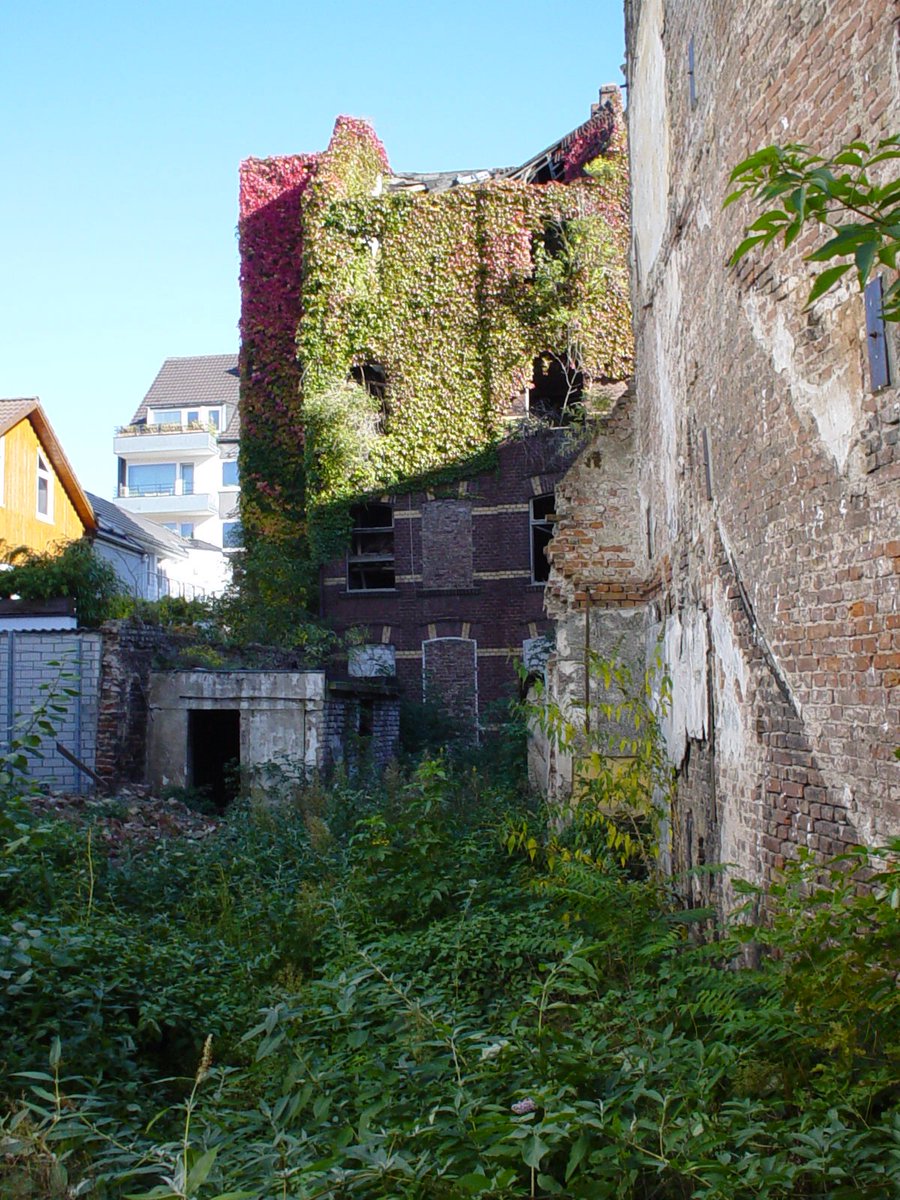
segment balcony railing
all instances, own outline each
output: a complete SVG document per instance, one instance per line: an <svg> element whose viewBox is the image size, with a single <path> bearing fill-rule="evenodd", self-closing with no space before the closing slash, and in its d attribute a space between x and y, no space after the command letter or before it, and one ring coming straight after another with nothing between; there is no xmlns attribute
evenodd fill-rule
<svg viewBox="0 0 900 1200"><path fill-rule="evenodd" d="M212 423L195 421L185 423L173 422L146 424L134 424L122 426L116 429L116 436L150 436L164 434L175 434L189 432L195 432L208 433L214 436L219 434L219 428Z"/></svg>
<svg viewBox="0 0 900 1200"><path fill-rule="evenodd" d="M194 496L194 484L181 481L172 484L152 483L132 485L120 485L117 490L117 498L141 497L150 496Z"/></svg>

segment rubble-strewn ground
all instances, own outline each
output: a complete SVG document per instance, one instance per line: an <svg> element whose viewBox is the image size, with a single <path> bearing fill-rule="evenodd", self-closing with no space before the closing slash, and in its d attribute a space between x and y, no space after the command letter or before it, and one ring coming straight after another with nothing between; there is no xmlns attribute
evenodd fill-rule
<svg viewBox="0 0 900 1200"><path fill-rule="evenodd" d="M53 793L35 795L31 800L36 813L66 820L80 826L92 825L95 835L115 854L148 848L162 840L172 838L203 839L215 832L220 824L220 818L196 811L177 799L153 796L148 788L133 785L121 789L113 798L89 794Z"/></svg>

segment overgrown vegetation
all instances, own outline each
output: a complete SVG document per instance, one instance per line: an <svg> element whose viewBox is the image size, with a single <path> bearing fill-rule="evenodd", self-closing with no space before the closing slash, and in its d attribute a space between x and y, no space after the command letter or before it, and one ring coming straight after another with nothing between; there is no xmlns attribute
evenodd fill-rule
<svg viewBox="0 0 900 1200"><path fill-rule="evenodd" d="M96 627L109 618L119 615L123 601L122 590L113 567L95 553L88 538L81 538L42 552L25 547L3 548L2 561L10 566L0 573L0 596L42 601L62 597L74 597L79 624L85 627Z"/></svg>
<svg viewBox="0 0 900 1200"><path fill-rule="evenodd" d="M167 1200L514 1197L896 1197L900 1150L900 998L897 991L900 878L895 855L859 852L823 868L803 858L770 893L768 925L749 919L759 898L747 888L747 909L719 928L710 913L684 912L651 861L624 869L607 821L595 819L596 788L547 841L547 821L506 759L488 749L476 765L437 755L379 779L337 779L328 789L285 762L268 771L263 800L238 802L216 837L198 845L172 841L148 856L110 859L87 830L34 822L9 772L3 799L0 961L0 1069L5 1105L0 1128L0 1194L13 1197L137 1197Z"/></svg>
<svg viewBox="0 0 900 1200"><path fill-rule="evenodd" d="M505 179L486 179L434 192L384 187L390 172L384 148L366 122L340 117L328 147L321 155L245 162L241 178L242 322L242 521L248 537L243 580L248 596L264 591L287 606L316 606L316 568L342 550L349 532L349 506L363 495L386 493L472 460L497 445L507 429L507 417L531 380L534 358L548 353L589 385L629 375L632 349L627 273L628 188L622 115L610 107L594 115L566 152L562 181L536 185ZM293 564L291 575L272 570L273 560Z"/></svg>

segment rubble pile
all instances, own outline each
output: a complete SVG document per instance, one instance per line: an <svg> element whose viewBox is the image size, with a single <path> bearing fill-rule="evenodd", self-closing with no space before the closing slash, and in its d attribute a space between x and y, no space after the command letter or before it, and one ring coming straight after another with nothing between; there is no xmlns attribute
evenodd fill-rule
<svg viewBox="0 0 900 1200"><path fill-rule="evenodd" d="M150 849L161 841L177 838L199 840L208 837L220 827L220 818L199 812L178 799L155 796L145 787L130 785L120 789L114 797L103 797L91 794L55 793L39 793L30 798L36 814L65 820L82 827L92 826L97 843L105 844L113 855Z"/></svg>

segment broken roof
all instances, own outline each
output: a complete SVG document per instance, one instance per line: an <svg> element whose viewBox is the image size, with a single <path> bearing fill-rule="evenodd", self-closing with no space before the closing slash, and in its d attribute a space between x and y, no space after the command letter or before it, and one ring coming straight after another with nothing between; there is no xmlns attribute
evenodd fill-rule
<svg viewBox="0 0 900 1200"><path fill-rule="evenodd" d="M148 409L183 408L191 406L210 406L223 404L227 406L227 423L230 424L239 399L238 354L231 354L166 358L130 423L137 424L147 421Z"/></svg>
<svg viewBox="0 0 900 1200"><path fill-rule="evenodd" d="M12 399L0 399L0 438L25 419L29 420L42 446L59 481L86 530L93 531L96 527L96 519L88 497L82 489L73 469L60 444L37 398L16 398Z"/></svg>
<svg viewBox="0 0 900 1200"><path fill-rule="evenodd" d="M497 177L532 182L571 179L571 169L579 170L583 164L606 150L615 127L615 116L621 114L621 93L617 84L605 84L600 88L599 101L592 105L589 119L519 166L473 170L417 173L413 172L393 173L388 180L389 190L396 191L441 192L454 187L481 183ZM570 153L577 143L584 152L573 165L569 161Z"/></svg>

